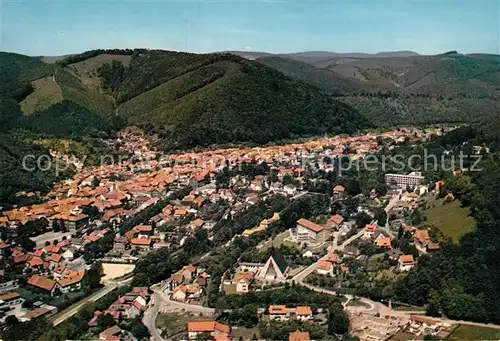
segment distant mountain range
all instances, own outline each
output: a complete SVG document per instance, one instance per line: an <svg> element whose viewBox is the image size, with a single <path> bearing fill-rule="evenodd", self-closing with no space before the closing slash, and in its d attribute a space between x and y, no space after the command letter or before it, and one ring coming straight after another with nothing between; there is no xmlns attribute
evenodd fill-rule
<svg viewBox="0 0 500 341"><path fill-rule="evenodd" d="M472 54L464 55L451 51L440 55L424 56L409 52L391 53L381 53L376 55L358 54L341 55L332 53L314 52L288 56L269 55L259 57L255 60L277 69L287 75L301 80L333 95L343 96L339 99L355 107L367 118L377 125L420 124L439 122L469 121L499 111L498 101L500 97L500 55Z"/></svg>
<svg viewBox="0 0 500 341"><path fill-rule="evenodd" d="M310 51L291 53L272 53L252 51L223 51L228 53L235 54L248 59L257 59L257 58L274 56L293 59L314 64L328 59L341 57L346 58L376 58L399 57L408 57L419 56L418 53L411 51L404 51L382 52L373 54L363 53L339 53L327 51Z"/></svg>
<svg viewBox="0 0 500 341"><path fill-rule="evenodd" d="M347 127L341 120L347 112L358 122L354 126L414 124L467 121L496 110L500 92L500 56L480 54L461 55L453 51L438 55L426 56L409 51L382 52L377 54L312 51L287 54L272 54L263 52L233 51L226 53L196 54L157 50L135 49L131 50L99 50L59 57L31 57L9 53L0 53L0 75L4 81L0 90L15 108L17 104L20 118L12 120L13 111L3 115L26 128L42 133L59 131L63 135L79 135L109 129L119 123L123 125L132 124L147 126L174 146L188 146L241 141L265 142L277 139L328 132L350 132L354 127ZM71 118L79 123L64 129L51 129L50 121L70 108L76 112ZM336 117L331 126L325 126L330 118ZM60 117L61 122L68 122L66 117Z"/></svg>

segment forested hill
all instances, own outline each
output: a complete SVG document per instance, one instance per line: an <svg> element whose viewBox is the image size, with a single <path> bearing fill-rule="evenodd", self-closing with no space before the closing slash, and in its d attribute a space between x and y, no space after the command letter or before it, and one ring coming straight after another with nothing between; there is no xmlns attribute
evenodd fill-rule
<svg viewBox="0 0 500 341"><path fill-rule="evenodd" d="M315 58L300 58L296 56L264 56L256 60L317 87L328 93L343 96L338 99L352 106L374 123L381 126L412 124L425 124L441 122L466 122L477 121L482 117L499 111L500 89L500 55L474 54L465 55L452 52L431 56L407 55L400 56L336 55L320 55Z"/></svg>
<svg viewBox="0 0 500 341"><path fill-rule="evenodd" d="M81 135L81 128L91 132L108 131L110 123L130 124L139 125L159 134L167 147L187 147L217 143L240 142L267 142L279 139L330 133L352 133L370 125L358 112L314 87L288 77L270 67L229 54L194 54L140 49L136 50L99 50L71 56L54 64L45 64L40 59L4 53L0 57L13 62L2 64L1 74L12 75L8 92L12 99L15 92L23 91L16 99L27 118L16 120L14 127L37 129L38 133ZM32 124L33 119L40 121L39 117L56 117L67 125L74 120L75 128L61 127L60 131L51 128L50 124ZM81 126L81 117L91 117L86 128ZM96 124L96 115L102 118L102 127Z"/></svg>
<svg viewBox="0 0 500 341"><path fill-rule="evenodd" d="M324 134L352 133L369 126L368 122L356 111L314 87L288 77L272 68L228 54L195 55L158 51L133 56L129 66L114 79L104 78L107 83L113 84L113 94L119 104L117 113L131 124L142 125L157 133L173 146L207 145L215 143L250 141L260 143L286 138Z"/></svg>

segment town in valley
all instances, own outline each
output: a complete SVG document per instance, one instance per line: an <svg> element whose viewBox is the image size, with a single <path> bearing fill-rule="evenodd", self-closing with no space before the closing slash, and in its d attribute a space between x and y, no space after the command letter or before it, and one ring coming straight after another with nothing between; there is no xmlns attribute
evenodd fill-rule
<svg viewBox="0 0 500 341"><path fill-rule="evenodd" d="M331 309L327 304L334 305L348 318L347 326L337 325L339 335L346 332L362 340L384 340L419 339L427 335L445 337L457 326L458 321L425 316L425 308L387 300L375 301L363 296L363 288L373 280L389 280L404 276L417 265L421 257L432 256L446 237L436 227L425 224L424 209L436 204L451 204L455 199L442 180L431 182L419 172L388 174L364 185L338 173L338 163L345 157L358 160L405 145L420 144L453 128L431 127L420 129L408 127L390 131L313 139L290 144L205 150L165 155L152 149L152 137L131 129L118 132L109 142L118 152L133 154L135 159L92 167L81 166L73 177L55 184L39 203L3 211L0 216L2 261L1 307L3 323L8 325L12 319L23 322L44 318L56 327L76 316L84 321L86 335L97 335L100 340L134 340L141 332L155 340L198 339L206 334L217 340L274 338L277 330L285 333L289 340L326 339ZM160 263L165 255L178 267L147 275L136 267L149 258ZM245 296L261 298L238 319L239 310L230 308L233 296L236 303ZM304 296L298 301L284 299L288 290ZM17 193L29 197L39 193Z"/></svg>

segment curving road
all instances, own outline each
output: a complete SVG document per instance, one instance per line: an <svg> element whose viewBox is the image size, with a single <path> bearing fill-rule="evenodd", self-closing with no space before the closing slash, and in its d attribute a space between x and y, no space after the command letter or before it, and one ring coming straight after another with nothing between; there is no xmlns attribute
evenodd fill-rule
<svg viewBox="0 0 500 341"><path fill-rule="evenodd" d="M151 335L151 340L156 341L164 341L164 340L158 331L156 327L156 320L159 310L160 310L161 300L156 293L153 293L151 300L150 306L148 308L145 312L142 320L143 324L147 327Z"/></svg>
<svg viewBox="0 0 500 341"><path fill-rule="evenodd" d="M394 310L382 303L367 298L359 297L355 298L369 307L357 306L346 306L349 301L354 299L354 295L344 294L343 296L347 298L347 301L343 304L345 309L354 312L362 312L374 314L378 313L382 316L407 317L407 318L414 314L422 314L422 311L398 311ZM316 292L331 295L337 296L337 292L323 288L319 288L304 282L304 279L310 274L316 270L317 261L295 276L290 280L294 283L305 287ZM460 320L453 320L445 318L432 318L438 320L439 320L444 324L452 325L453 324L461 324L498 329L500 329L500 325L472 322ZM364 229L347 240L339 246L335 245L333 246L332 251L339 250L343 250L349 243L358 238L364 233ZM320 259L326 259L326 255Z"/></svg>
<svg viewBox="0 0 500 341"><path fill-rule="evenodd" d="M215 309L206 307L199 305L184 303L175 301L170 299L166 293L155 288L152 288L153 291L162 302L167 306L194 312L208 314L215 314Z"/></svg>
<svg viewBox="0 0 500 341"><path fill-rule="evenodd" d="M215 309L210 308L197 305L184 303L170 300L168 296L164 291L168 283L169 282L163 282L154 285L150 288L153 292L151 302L149 307L144 314L142 321L143 323L148 329L151 335L151 341L166 341L160 334L156 326L156 320L159 312L165 307L175 308L188 311L206 314L215 314Z"/></svg>

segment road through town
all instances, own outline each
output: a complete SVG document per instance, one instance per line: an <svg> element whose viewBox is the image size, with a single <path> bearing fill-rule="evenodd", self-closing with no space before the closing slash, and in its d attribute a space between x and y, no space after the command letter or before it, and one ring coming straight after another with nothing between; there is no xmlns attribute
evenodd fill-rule
<svg viewBox="0 0 500 341"><path fill-rule="evenodd" d="M132 277L119 281L107 281L102 289L70 306L59 313L56 314L49 319L55 327L56 326L77 313L88 303L95 302L120 286L126 285L131 282L133 277Z"/></svg>

